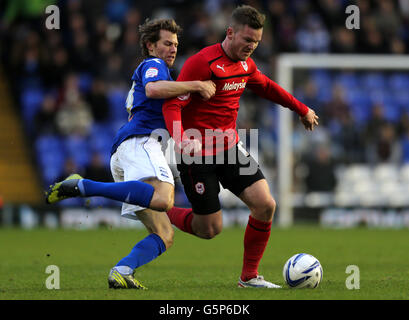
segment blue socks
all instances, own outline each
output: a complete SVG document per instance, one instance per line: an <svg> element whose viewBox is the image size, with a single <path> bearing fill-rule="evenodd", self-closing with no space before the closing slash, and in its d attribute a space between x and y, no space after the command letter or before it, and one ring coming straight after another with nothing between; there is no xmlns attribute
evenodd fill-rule
<svg viewBox="0 0 409 320"><path fill-rule="evenodd" d="M78 185L78 186L83 197L100 196L127 203L138 205L142 207L149 207L154 192L154 188L152 185L138 181L112 182L98 182L87 179L80 179Z"/></svg>
<svg viewBox="0 0 409 320"><path fill-rule="evenodd" d="M77 183L83 197L97 196L101 196L120 201L145 207L149 207L154 191L154 187L146 183L138 181L130 181L109 183L99 182L87 179L82 179ZM132 269L132 270L151 261L166 251L166 247L162 239L156 234L152 233L136 244L128 255L119 261L116 267L121 266L126 266Z"/></svg>
<svg viewBox="0 0 409 320"><path fill-rule="evenodd" d="M121 266L128 266L133 270L151 261L166 251L165 245L162 239L156 234L152 233L136 244L128 255L122 259L117 263L116 267Z"/></svg>

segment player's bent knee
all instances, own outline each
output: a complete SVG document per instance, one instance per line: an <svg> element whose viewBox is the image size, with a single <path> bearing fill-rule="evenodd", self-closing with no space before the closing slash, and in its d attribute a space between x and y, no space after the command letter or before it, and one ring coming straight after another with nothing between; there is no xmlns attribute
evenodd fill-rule
<svg viewBox="0 0 409 320"><path fill-rule="evenodd" d="M173 206L174 204L173 199L167 198L163 198L163 199L156 200L158 201L154 204L155 206L154 210L165 212L169 211Z"/></svg>
<svg viewBox="0 0 409 320"><path fill-rule="evenodd" d="M272 216L274 215L276 208L277 205L275 199L273 198L271 198L269 204L269 209L271 212Z"/></svg>
<svg viewBox="0 0 409 320"><path fill-rule="evenodd" d="M217 234L212 230L206 230L198 232L197 236L201 237L200 238L209 240L214 238Z"/></svg>
<svg viewBox="0 0 409 320"><path fill-rule="evenodd" d="M270 221L273 219L276 208L276 201L272 197L269 199L267 199L257 207L254 211L254 215L256 219L264 221Z"/></svg>
<svg viewBox="0 0 409 320"><path fill-rule="evenodd" d="M163 193L157 192L155 191L151 201L150 206L151 209L163 212L168 211L173 207L174 203L174 201L172 193Z"/></svg>
<svg viewBox="0 0 409 320"><path fill-rule="evenodd" d="M212 239L220 233L221 233L222 229L222 227L223 226L215 224L217 225L211 225L198 231L198 232L195 234L201 238L206 239Z"/></svg>
<svg viewBox="0 0 409 320"><path fill-rule="evenodd" d="M194 214L192 222L192 230L194 234L200 238L205 239L212 239L221 232L223 227L222 213L220 210L211 214Z"/></svg>

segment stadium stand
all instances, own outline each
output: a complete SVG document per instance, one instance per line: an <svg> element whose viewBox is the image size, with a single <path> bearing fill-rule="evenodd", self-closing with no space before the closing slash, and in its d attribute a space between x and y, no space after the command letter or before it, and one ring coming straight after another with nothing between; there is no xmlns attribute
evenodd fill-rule
<svg viewBox="0 0 409 320"><path fill-rule="evenodd" d="M23 202L29 204L37 204L42 201L40 185L40 181L41 177L38 176L36 168L33 163L21 123L16 111L13 107L12 101L3 74L1 67L0 69L0 111L1 109L0 126L2 133L0 137L0 196L4 202L11 203L16 203Z"/></svg>
<svg viewBox="0 0 409 320"><path fill-rule="evenodd" d="M43 25L44 14L39 13L24 18L5 5L1 23L2 51L2 62L11 85L13 97L32 149L43 187L63 175L67 158L74 162L81 174L90 163L92 153L100 152L106 169L109 174L109 151L114 133L127 119L124 103L133 69L140 60L137 27L146 18L173 16L184 29L175 69L175 76L187 57L201 48L223 39L225 22L231 9L240 2L231 0L195 1L153 1L142 4L126 0L76 1L44 1L44 5L53 3L59 6L61 14L61 30L46 30ZM362 200L358 194L368 195L375 182L385 184L384 194L393 194L394 190L408 186L409 140L409 74L398 72L366 72L322 70L313 70L295 83L296 97L316 109L321 119L321 125L311 141L302 136L300 124L295 123L294 149L297 167L305 167L310 159L309 150L321 144L328 146L339 177L341 171L343 178L327 191L338 193L336 199L345 205L345 192L353 190L357 193L347 201L370 203L371 199ZM293 1L276 0L272 1L248 1L268 15L262 43L253 56L263 72L274 78L275 55L286 52L391 54L407 54L409 46L409 1L355 1L361 11L361 30L349 30L345 28L345 8L350 2L342 0ZM274 178L277 115L271 104L248 94L244 100L238 127L259 128L263 133L260 137L260 161L269 167ZM295 170L296 189L307 193L304 170ZM385 177L392 180L390 184L385 183ZM182 201L186 197L176 196ZM235 204L227 198L229 205Z"/></svg>

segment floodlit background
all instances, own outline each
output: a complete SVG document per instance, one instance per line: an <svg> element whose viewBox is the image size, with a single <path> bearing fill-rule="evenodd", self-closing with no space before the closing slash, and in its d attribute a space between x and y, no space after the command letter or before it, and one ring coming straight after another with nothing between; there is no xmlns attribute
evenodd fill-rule
<svg viewBox="0 0 409 320"><path fill-rule="evenodd" d="M130 85L130 77L141 60L138 27L147 18L172 17L184 28L173 74L175 79L186 58L206 46L222 41L229 15L236 5L246 3L254 6L267 15L262 41L253 56L260 70L277 82L277 56L284 53L385 54L394 57L407 54L409 47L409 1L284 0L256 1L213 0L203 1L171 0L164 1L94 0L48 1L42 0L0 1L1 62L0 69L0 207L0 226L20 225L27 228L45 225L49 227L64 226L86 228L104 224L115 226L130 226L130 222L119 217L120 203L102 198L66 200L55 206L44 206L43 191L49 184L74 172L98 181L112 181L109 166L110 150L115 131L128 120L124 104ZM401 70L384 70L380 64L379 70L306 69L294 70L293 95L316 111L320 118L320 125L313 133L305 132L295 116L293 135L293 206L295 223L308 221L329 226L349 226L364 225L390 227L409 227L409 103L409 73ZM238 128L257 128L259 132L258 158L274 194L277 198L278 107L248 92L242 97ZM225 212L225 225L247 222L248 211L226 191L221 196ZM60 10L60 30L45 29L45 6L56 4ZM360 29L347 29L345 8L352 3L360 8ZM176 206L189 207L181 185L177 182Z"/></svg>

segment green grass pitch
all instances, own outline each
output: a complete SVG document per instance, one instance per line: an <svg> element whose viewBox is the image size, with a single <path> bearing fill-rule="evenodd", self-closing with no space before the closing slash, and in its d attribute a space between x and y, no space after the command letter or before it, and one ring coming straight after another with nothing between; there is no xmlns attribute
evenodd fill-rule
<svg viewBox="0 0 409 320"><path fill-rule="evenodd" d="M150 289L144 291L138 290L113 290L107 288L107 276L110 269L118 260L128 253L135 243L147 234L144 230L99 229L95 230L48 230L42 229L26 231L17 229L0 229L0 300L67 300L95 299L100 300L129 300L228 300L323 299L327 300L362 299L409 299L409 230L350 229L338 230L306 226L287 229L273 227L270 240L259 270L266 279L285 286L281 271L286 260L295 253L305 252L314 255L320 260L324 271L322 284L316 289L247 289L237 288L237 280L241 271L244 228L227 228L213 240L203 240L176 230L174 247L153 262L138 269L137 278ZM360 273L360 290L347 290L345 283L348 276L346 269L348 265L358 265ZM48 265L57 265L60 272L60 290L46 289L46 279L51 275L45 272Z"/></svg>

